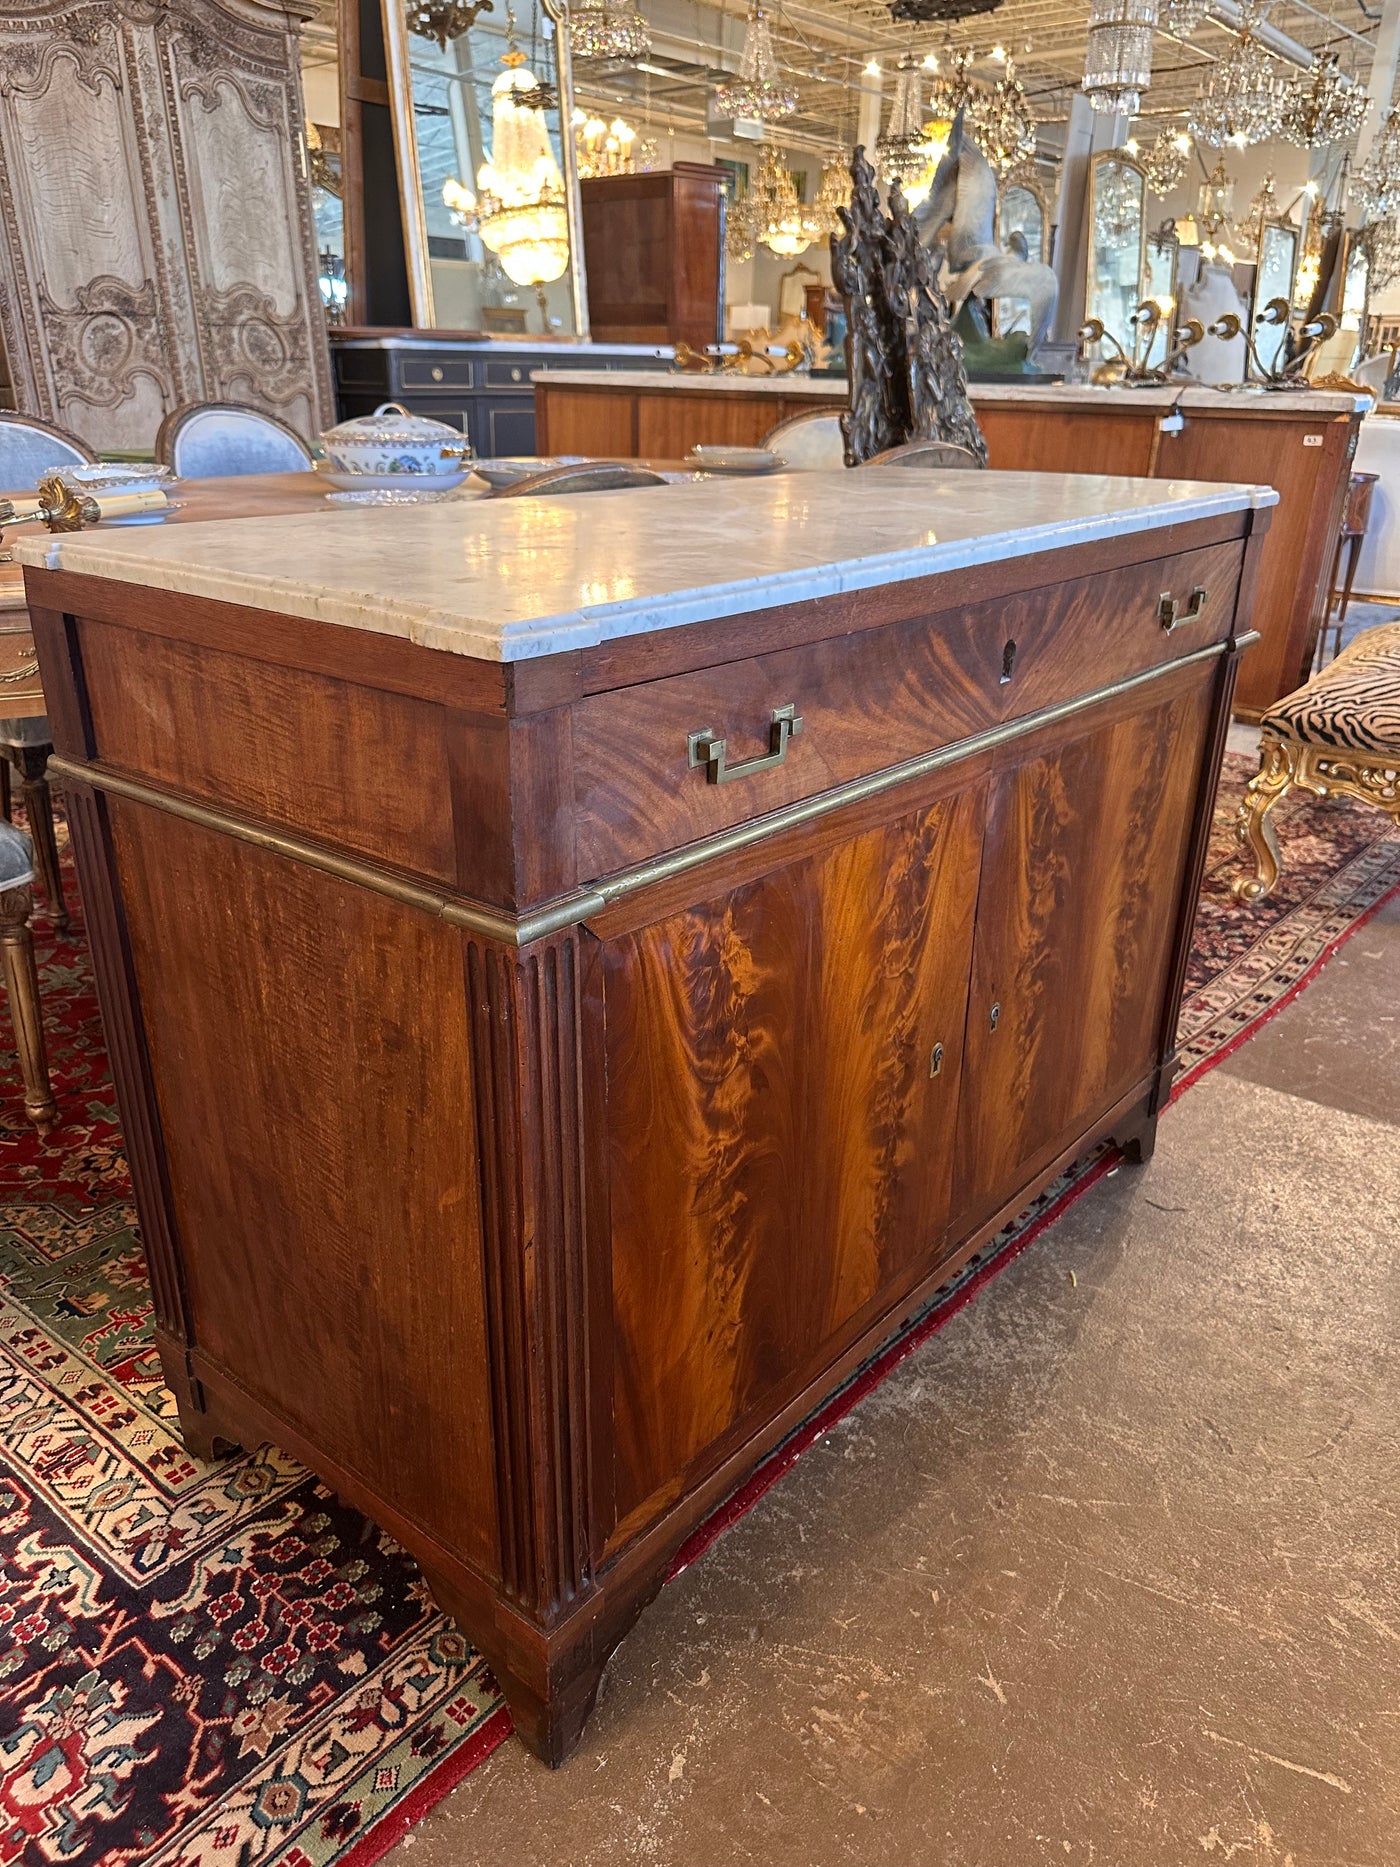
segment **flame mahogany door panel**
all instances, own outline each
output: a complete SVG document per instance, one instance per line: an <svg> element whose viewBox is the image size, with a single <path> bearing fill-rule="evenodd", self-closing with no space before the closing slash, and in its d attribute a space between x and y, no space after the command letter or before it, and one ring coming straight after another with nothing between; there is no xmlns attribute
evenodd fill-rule
<svg viewBox="0 0 1400 1867"><path fill-rule="evenodd" d="M954 1232L965 1234L996 1211L1156 1066L1175 927L1204 751L1214 705L1212 680L1193 670L1173 679L1170 697L1159 686L1141 707L1067 740L1032 739L1004 749L1004 768L992 779L983 859L958 1136Z"/></svg>
<svg viewBox="0 0 1400 1867"><path fill-rule="evenodd" d="M896 1293L938 1262L946 1237L963 1029L985 795L982 785L604 942L604 961L614 1342L615 1501L619 1540L666 1505L840 1351Z"/></svg>

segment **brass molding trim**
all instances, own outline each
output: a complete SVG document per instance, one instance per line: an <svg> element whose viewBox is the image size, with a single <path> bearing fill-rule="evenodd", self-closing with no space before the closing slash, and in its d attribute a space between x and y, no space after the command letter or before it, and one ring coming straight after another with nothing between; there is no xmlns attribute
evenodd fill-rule
<svg viewBox="0 0 1400 1867"><path fill-rule="evenodd" d="M960 740L769 813L556 898L537 909L519 915L464 900L405 880L388 869L341 855L278 830L261 828L213 807L124 776L95 761L76 760L55 753L48 761L49 773L146 806L327 873L501 944L522 947L584 922L616 900L910 782L962 760L1029 735L1108 700L1140 689L1182 668L1241 650L1260 639L1257 631L1247 631L1082 695Z"/></svg>

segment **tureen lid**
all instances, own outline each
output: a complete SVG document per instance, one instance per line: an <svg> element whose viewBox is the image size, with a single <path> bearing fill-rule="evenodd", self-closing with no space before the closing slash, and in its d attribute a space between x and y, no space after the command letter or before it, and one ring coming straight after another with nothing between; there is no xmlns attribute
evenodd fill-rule
<svg viewBox="0 0 1400 1867"><path fill-rule="evenodd" d="M370 440L391 445L448 441L460 446L463 437L460 432L443 422L412 414L399 404L387 403L377 408L373 415L351 418L322 433L320 439L327 443Z"/></svg>

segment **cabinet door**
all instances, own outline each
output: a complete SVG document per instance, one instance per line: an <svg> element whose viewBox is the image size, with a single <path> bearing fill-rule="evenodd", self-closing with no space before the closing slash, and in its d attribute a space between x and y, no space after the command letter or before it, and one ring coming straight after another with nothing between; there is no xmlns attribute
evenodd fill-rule
<svg viewBox="0 0 1400 1867"><path fill-rule="evenodd" d="M985 788L979 788L805 858L604 943L608 1167L614 1324L615 1507L618 1520L677 1494L742 1438L745 1422L776 1411L939 1259L944 1245Z"/></svg>
<svg viewBox="0 0 1400 1867"><path fill-rule="evenodd" d="M1007 765L992 778L980 888L957 1151L956 1231L963 1236L989 1217L1156 1067L1187 856L1217 673L1214 666L1172 678L1172 692L1095 727L1092 713L1076 739L1006 748Z"/></svg>

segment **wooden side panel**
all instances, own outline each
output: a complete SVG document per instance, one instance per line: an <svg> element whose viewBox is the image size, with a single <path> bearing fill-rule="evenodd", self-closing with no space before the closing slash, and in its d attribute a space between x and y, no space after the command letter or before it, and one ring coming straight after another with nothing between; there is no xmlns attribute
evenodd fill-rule
<svg viewBox="0 0 1400 1867"><path fill-rule="evenodd" d="M445 925L276 856L136 805L109 802L124 898L141 906L129 930L180 1235L196 1357L207 1356L267 1407L470 1562L495 1571L495 1502L471 1072L460 938Z"/></svg>
<svg viewBox="0 0 1400 1867"><path fill-rule="evenodd" d="M776 425L793 413L825 409L823 399L810 397L783 399L773 394L681 389L638 393L637 441L640 458L680 460L696 444L729 445L759 445ZM832 397L830 412L837 412L846 405L844 393Z"/></svg>
<svg viewBox="0 0 1400 1867"><path fill-rule="evenodd" d="M535 388L537 446L542 454L596 455L608 458L627 459L638 458L636 396L626 392L536 383Z"/></svg>
<svg viewBox="0 0 1400 1867"><path fill-rule="evenodd" d="M992 403L978 400L975 386L972 393L975 411L988 445L991 469L1143 476L1150 474L1159 410L1118 408L1105 410L1075 411L1051 403Z"/></svg>
<svg viewBox="0 0 1400 1867"><path fill-rule="evenodd" d="M889 1302L904 1279L936 1262L944 1244L983 798L979 789L850 840L605 945L609 1168L615 1327L614 1399L617 1536L673 1499L753 1422L778 1407Z"/></svg>
<svg viewBox="0 0 1400 1867"><path fill-rule="evenodd" d="M80 624L81 650L98 758L223 808L242 808L282 828L313 826L318 839L451 883L458 874L445 755L442 709L429 702L87 620Z"/></svg>
<svg viewBox="0 0 1400 1867"><path fill-rule="evenodd" d="M1140 708L1066 742L1005 748L1006 768L992 783L982 870L957 1151L956 1232L970 1232L1156 1066L1183 874L1218 673L1214 664L1173 676L1174 693L1153 692Z"/></svg>
<svg viewBox="0 0 1400 1867"><path fill-rule="evenodd" d="M1162 438L1155 469L1156 477L1260 483L1273 486L1281 498L1261 559L1252 624L1262 637L1241 666L1236 695L1236 710L1254 718L1301 683L1326 605L1334 551L1347 490L1359 418L1346 416L1200 417L1189 414L1182 434Z"/></svg>

